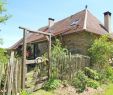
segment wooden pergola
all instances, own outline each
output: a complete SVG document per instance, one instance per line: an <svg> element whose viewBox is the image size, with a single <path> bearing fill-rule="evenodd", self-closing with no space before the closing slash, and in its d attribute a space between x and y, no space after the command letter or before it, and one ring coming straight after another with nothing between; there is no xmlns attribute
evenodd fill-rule
<svg viewBox="0 0 113 95"><path fill-rule="evenodd" d="M27 32L30 33L42 34L43 35L47 38L49 46L48 44L48 78L49 78L51 74L50 71L51 55L51 38L52 34L50 32L46 33L48 32L38 31L36 31L28 29L23 27L20 27L18 28L23 30L23 55L22 64L22 68L21 81L21 88L24 89L25 87L25 75L26 61L27 61L26 58L26 52L27 42L27 38L26 40L27 36Z"/></svg>

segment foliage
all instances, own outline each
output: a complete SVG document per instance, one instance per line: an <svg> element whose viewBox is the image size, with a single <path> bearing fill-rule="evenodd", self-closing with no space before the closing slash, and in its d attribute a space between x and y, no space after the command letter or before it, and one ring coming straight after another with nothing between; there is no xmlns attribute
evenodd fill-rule
<svg viewBox="0 0 113 95"><path fill-rule="evenodd" d="M20 93L20 95L30 95L26 90L22 90Z"/></svg>
<svg viewBox="0 0 113 95"><path fill-rule="evenodd" d="M6 12L5 5L5 3L6 5L5 0L0 0L0 23L2 23L6 21L9 17L8 15L3 12ZM0 64L7 63L7 56L5 54L6 50L5 50L1 48L0 49ZM3 42L1 38L0 39L0 44L4 43Z"/></svg>
<svg viewBox="0 0 113 95"><path fill-rule="evenodd" d="M81 71L78 71L76 74L75 78L73 80L72 85L76 88L78 88L78 92L83 92L86 88L87 87L91 87L95 89L98 87L99 87L100 83L99 85L99 82L93 79L92 79L86 75L85 76L85 72ZM94 77L93 76L93 78L94 78Z"/></svg>
<svg viewBox="0 0 113 95"><path fill-rule="evenodd" d="M96 39L89 50L90 55L92 64L95 68L96 66L96 70L98 67L98 71L100 68L105 68L107 64L108 66L109 62L109 59L112 58L113 54L113 43L111 39L111 42L108 35L104 35L98 39Z"/></svg>
<svg viewBox="0 0 113 95"><path fill-rule="evenodd" d="M107 66L106 69L102 70L100 73L100 82L106 84L111 83L109 82L113 82L113 70L111 66Z"/></svg>
<svg viewBox="0 0 113 95"><path fill-rule="evenodd" d="M113 68L110 66L109 66L105 69L106 71L106 77L108 78L112 77L113 79Z"/></svg>
<svg viewBox="0 0 113 95"><path fill-rule="evenodd" d="M52 57L55 58L62 56L65 56L68 52L69 51L65 48L63 48L61 42L57 39L56 38L55 42L52 47Z"/></svg>
<svg viewBox="0 0 113 95"><path fill-rule="evenodd" d="M0 64L7 63L8 61L8 55L6 54L6 50L2 48L0 48Z"/></svg>
<svg viewBox="0 0 113 95"><path fill-rule="evenodd" d="M88 81L88 77L85 75L83 71L78 71L74 79L73 80L72 85L76 88L78 88L78 92L82 92L86 89L87 81Z"/></svg>
<svg viewBox="0 0 113 95"><path fill-rule="evenodd" d="M5 50L1 48L0 49L0 89L3 88L5 79L5 74L4 76L6 69L6 65L8 62L8 57L6 53L6 50Z"/></svg>
<svg viewBox="0 0 113 95"><path fill-rule="evenodd" d="M57 79L50 78L46 84L45 82L44 89L47 90L53 90L57 88L61 85L61 81Z"/></svg>
<svg viewBox="0 0 113 95"><path fill-rule="evenodd" d="M100 83L105 84L112 82L113 82L113 70L111 66L110 67L110 63L109 60L113 58L113 39L110 38L109 35L104 35L102 36L98 39L96 39L89 50L90 55L91 59L91 62L94 69L96 69L99 74L99 79Z"/></svg>
<svg viewBox="0 0 113 95"><path fill-rule="evenodd" d="M85 71L84 69L86 75L90 78L95 80L99 80L99 75L96 70L90 69L89 67L85 67Z"/></svg>
<svg viewBox="0 0 113 95"><path fill-rule="evenodd" d="M68 54L68 50L66 48L62 47L62 46L61 42L57 39L56 39L54 44L52 46L51 57L51 61L52 65L51 63L51 69L52 73L51 77L56 78L57 78L58 69L57 67L56 69L57 65L61 65L63 63L59 64L58 63L58 59L62 57L64 57Z"/></svg>
<svg viewBox="0 0 113 95"><path fill-rule="evenodd" d="M97 81L92 79L88 79L87 84L88 87L93 87L91 88L97 89L100 85L98 81L97 83Z"/></svg>
<svg viewBox="0 0 113 95"><path fill-rule="evenodd" d="M5 0L0 0L0 15L1 13L0 18L0 23L2 23L6 21L6 19L7 21L10 16L5 13L6 11L5 4L6 4Z"/></svg>

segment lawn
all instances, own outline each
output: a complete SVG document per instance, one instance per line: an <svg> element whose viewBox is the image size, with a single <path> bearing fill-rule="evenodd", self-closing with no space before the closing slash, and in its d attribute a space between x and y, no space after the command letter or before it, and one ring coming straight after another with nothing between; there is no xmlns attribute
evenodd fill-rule
<svg viewBox="0 0 113 95"><path fill-rule="evenodd" d="M104 95L113 95L113 84L109 84L105 90L105 91Z"/></svg>
<svg viewBox="0 0 113 95"><path fill-rule="evenodd" d="M104 94L100 93L96 94L97 95L113 95L113 84L110 84L104 87L103 85L103 89L105 89L103 93Z"/></svg>

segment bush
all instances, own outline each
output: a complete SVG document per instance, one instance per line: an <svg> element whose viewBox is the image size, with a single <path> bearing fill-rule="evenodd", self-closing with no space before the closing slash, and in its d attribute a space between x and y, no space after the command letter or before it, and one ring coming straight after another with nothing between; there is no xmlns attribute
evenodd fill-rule
<svg viewBox="0 0 113 95"><path fill-rule="evenodd" d="M112 77L113 77L113 70L111 66L107 66L106 69L106 76L107 78Z"/></svg>
<svg viewBox="0 0 113 95"><path fill-rule="evenodd" d="M78 71L74 79L73 80L72 85L79 90L77 91L79 92L83 92L86 88L87 87L91 87L95 89L98 87L99 87L100 83L99 85L99 82L90 78L88 78L88 75L87 77L83 71Z"/></svg>
<svg viewBox="0 0 113 95"><path fill-rule="evenodd" d="M106 84L110 82L113 82L113 70L111 66L107 66L106 69L105 69L100 72L100 79L101 83L105 83Z"/></svg>
<svg viewBox="0 0 113 95"><path fill-rule="evenodd" d="M78 71L74 79L73 80L72 85L76 88L78 88L78 92L82 92L86 89L87 81L88 81L88 77L85 75L83 71Z"/></svg>
<svg viewBox="0 0 113 95"><path fill-rule="evenodd" d="M58 76L60 71L59 67L61 64L62 66L62 63L58 64L60 62L58 62L60 58L61 60L61 57L63 57L67 55L68 54L68 50L66 48L62 47L62 45L60 41L61 40L56 39L54 44L52 44L51 57L51 77L54 78L59 78L59 76ZM59 65L59 66L58 66L58 65Z"/></svg>
<svg viewBox="0 0 113 95"><path fill-rule="evenodd" d="M99 72L99 76L100 76L99 81L102 83L109 83L111 80L113 83L113 71L110 65L110 61L109 61L112 57L113 59L113 39L110 39L112 38L108 35L104 35L102 36L98 39L96 39L89 50L89 52L91 59L91 63L93 64L91 64L93 68L94 68ZM91 71L90 74L91 72L90 76L91 75L90 77L88 73L88 75L91 79L92 77L93 76L94 76L94 78L92 79L95 79L95 75L95 73L93 73L94 75L93 75L92 76L92 71L90 70ZM98 78L96 77L97 78L96 80L98 80ZM88 71L89 73L89 68ZM97 77L98 75L96 75Z"/></svg>
<svg viewBox="0 0 113 95"><path fill-rule="evenodd" d="M96 39L89 50L89 53L91 58L91 62L93 66L94 67L96 67L94 68L100 71L101 71L101 70L106 68L106 65L110 64L109 63L109 59L113 57L113 39L108 39L110 38L109 35L104 35L102 36L98 39Z"/></svg>
<svg viewBox="0 0 113 95"><path fill-rule="evenodd" d="M44 89L47 90L53 90L57 88L61 85L61 81L57 79L50 78L46 84L45 82Z"/></svg>
<svg viewBox="0 0 113 95"><path fill-rule="evenodd" d="M87 84L88 87L93 87L91 88L97 89L99 86L100 85L99 82L95 81L97 80L88 79Z"/></svg>
<svg viewBox="0 0 113 95"><path fill-rule="evenodd" d="M0 65L5 64L7 64L8 63L8 59L9 57L6 50L2 48L0 48Z"/></svg>
<svg viewBox="0 0 113 95"><path fill-rule="evenodd" d="M97 80L99 80L99 75L96 70L90 69L89 67L85 67L85 71L84 69L86 76L87 76L92 79Z"/></svg>

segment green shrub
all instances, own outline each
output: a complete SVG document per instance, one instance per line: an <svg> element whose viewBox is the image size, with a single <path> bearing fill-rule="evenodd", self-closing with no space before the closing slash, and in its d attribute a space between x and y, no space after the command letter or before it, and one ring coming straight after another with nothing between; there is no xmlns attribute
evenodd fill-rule
<svg viewBox="0 0 113 95"><path fill-rule="evenodd" d="M90 69L89 67L85 67L85 71L84 69L86 76L87 76L92 79L97 80L99 80L99 75L96 70Z"/></svg>
<svg viewBox="0 0 113 95"><path fill-rule="evenodd" d="M53 90L57 88L61 85L61 81L57 79L50 78L46 84L45 82L44 89L47 90Z"/></svg>
<svg viewBox="0 0 113 95"><path fill-rule="evenodd" d="M83 71L78 71L76 74L75 78L73 80L72 85L79 90L77 91L79 92L83 92L86 88L87 87L91 87L95 89L99 87L100 83L99 85L99 82L90 78L88 78L88 75L87 77Z"/></svg>
<svg viewBox="0 0 113 95"><path fill-rule="evenodd" d="M8 63L8 59L9 57L6 50L2 48L0 48L0 65L5 64L7 64Z"/></svg>
<svg viewBox="0 0 113 95"><path fill-rule="evenodd" d="M101 73L100 71L100 79L101 83L108 84L109 82L113 82L113 70L111 66L105 66L107 67L103 70L102 71Z"/></svg>
<svg viewBox="0 0 113 95"><path fill-rule="evenodd" d="M91 62L93 66L94 67L96 67L94 68L100 71L103 69L105 69L105 66L109 64L109 59L113 57L113 39L108 39L111 37L108 35L104 35L100 37L100 38L95 40L91 46L90 50L89 48L89 53L91 58Z"/></svg>
<svg viewBox="0 0 113 95"><path fill-rule="evenodd" d="M106 74L105 70L101 70L103 71L99 72L100 74L100 79L99 80L101 84L108 84L109 83L109 79L107 77L106 79Z"/></svg>
<svg viewBox="0 0 113 95"><path fill-rule="evenodd" d="M78 71L75 77L72 82L72 85L79 90L77 91L79 92L83 92L86 88L87 83L88 79L88 78L84 73L83 71Z"/></svg>
<svg viewBox="0 0 113 95"><path fill-rule="evenodd" d="M113 77L113 70L111 66L107 66L106 69L106 76L107 78L112 77Z"/></svg>
<svg viewBox="0 0 113 95"><path fill-rule="evenodd" d="M95 81L97 80L88 79L87 84L88 87L93 87L91 88L97 89L99 86L100 85L99 82Z"/></svg>
<svg viewBox="0 0 113 95"><path fill-rule="evenodd" d="M30 95L26 90L22 90L20 93L20 95Z"/></svg>
<svg viewBox="0 0 113 95"><path fill-rule="evenodd" d="M59 66L57 65L62 65L62 63L58 62L60 58L66 56L68 54L68 50L62 46L62 42L61 44L60 40L56 39L55 41L56 42L52 44L51 55L51 77L54 78L59 78L59 76L58 76L60 72ZM59 63L61 64L58 64Z"/></svg>

